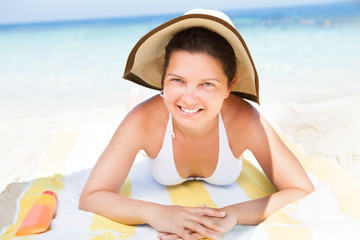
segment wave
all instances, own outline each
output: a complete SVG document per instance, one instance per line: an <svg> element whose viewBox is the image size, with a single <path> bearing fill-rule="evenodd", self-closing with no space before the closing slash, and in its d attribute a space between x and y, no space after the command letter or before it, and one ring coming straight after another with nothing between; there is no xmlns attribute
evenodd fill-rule
<svg viewBox="0 0 360 240"><path fill-rule="evenodd" d="M291 6L287 7L275 7L233 10L223 10L234 22L238 26L252 26L257 25L261 26L266 25L293 24L301 24L310 25L318 23L324 24L322 23L328 24L332 22L340 22L344 21L348 22L352 21L359 22L360 18L360 0L355 1L350 1L333 3L316 5ZM93 19L68 21L50 22L32 23L20 24L0 25L0 31L25 28L49 28L76 27L93 26L128 25L145 24L151 26L156 26L179 15L180 14L168 14L164 15L139 16L129 17L108 18L100 19Z"/></svg>

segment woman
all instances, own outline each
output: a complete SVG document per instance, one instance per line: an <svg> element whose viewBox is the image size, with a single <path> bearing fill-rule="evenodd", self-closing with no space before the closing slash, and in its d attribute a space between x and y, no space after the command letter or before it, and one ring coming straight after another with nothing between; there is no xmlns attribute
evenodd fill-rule
<svg viewBox="0 0 360 240"><path fill-rule="evenodd" d="M174 19L156 28L143 37L136 45L130 54L125 71L125 78L142 85L161 90L161 93L140 104L127 115L118 128L109 144L95 166L81 194L80 209L94 212L121 223L134 225L147 223L160 232L159 239L200 239L204 237L215 239L238 224L245 225L257 224L263 221L272 213L290 202L305 196L315 189L300 164L281 141L267 121L247 102L243 98L259 103L257 73L246 45L228 17L222 13L214 11L196 10ZM118 194L130 170L136 155L142 149L150 157L152 176L163 185L174 185L190 180L203 180L212 184L225 185L234 182L239 176L242 166L241 155L247 148L253 153L266 175L279 191L267 197L231 205L218 210L202 206L193 208L176 206L168 206L127 198Z"/></svg>

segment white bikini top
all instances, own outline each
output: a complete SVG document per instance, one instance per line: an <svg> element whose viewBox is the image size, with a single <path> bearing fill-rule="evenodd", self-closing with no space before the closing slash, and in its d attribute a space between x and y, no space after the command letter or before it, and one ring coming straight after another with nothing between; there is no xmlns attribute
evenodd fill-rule
<svg viewBox="0 0 360 240"><path fill-rule="evenodd" d="M209 183L217 185L226 185L234 182L239 176L242 169L242 158L239 159L234 156L230 148L224 124L219 112L219 155L217 165L212 175L209 178L197 177L182 178L177 171L174 159L172 142L173 134L172 116L170 114L163 142L162 148L155 159L150 159L151 172L155 180L161 184L166 185L175 185L180 184L188 180L203 180Z"/></svg>

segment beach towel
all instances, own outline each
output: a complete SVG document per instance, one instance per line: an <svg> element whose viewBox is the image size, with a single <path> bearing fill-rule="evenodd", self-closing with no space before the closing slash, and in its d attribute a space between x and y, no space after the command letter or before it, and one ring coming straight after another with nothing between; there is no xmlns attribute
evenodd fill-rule
<svg viewBox="0 0 360 240"><path fill-rule="evenodd" d="M111 239L157 239L157 232L148 225L130 226L118 223L92 213L79 210L78 205L80 193L91 171L91 167L108 140L107 126L85 126L76 131L72 129L63 129L57 133L53 143L44 153L42 163L39 169L39 177L30 182L17 201L18 208L13 224L2 229L0 240L17 239L28 240L57 239L92 240ZM283 140L302 163L316 189L313 193L302 199L292 202L274 213L262 223L256 226L245 226L237 225L229 232L218 238L223 240L250 239L267 239L272 240L293 239L360 239L360 183L350 174L344 170L339 168L329 159L307 156L298 145L291 142L288 137L282 135ZM237 181L232 184L224 186L215 186L202 181L189 181L177 186L166 187L157 183L151 176L148 158L139 153L127 179L119 193L128 197L170 205L199 206L205 203L209 207L222 207L227 205L267 196L276 190L256 164L251 153L247 152L244 156L244 164L242 172ZM36 235L21 237L14 237L16 231L34 201L42 192L48 190L54 191L58 196L58 207L54 218L51 223L49 231ZM60 173L50 176L46 175L55 172ZM80 171L85 166L89 167Z"/></svg>

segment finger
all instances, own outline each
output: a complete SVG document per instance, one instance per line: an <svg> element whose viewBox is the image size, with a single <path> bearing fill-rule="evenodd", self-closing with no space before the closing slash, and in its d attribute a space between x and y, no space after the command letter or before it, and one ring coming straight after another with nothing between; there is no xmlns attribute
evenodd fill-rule
<svg viewBox="0 0 360 240"><path fill-rule="evenodd" d="M157 236L159 240L160 239L162 239L160 238L166 235L166 233L160 232L159 232Z"/></svg>
<svg viewBox="0 0 360 240"><path fill-rule="evenodd" d="M188 230L190 229L183 229L182 231L178 233L178 237L179 235L180 239L187 240L193 240L191 236L191 232L193 232Z"/></svg>
<svg viewBox="0 0 360 240"><path fill-rule="evenodd" d="M169 233L160 233L159 235L158 233L158 238L161 240L176 240L181 239L178 235Z"/></svg>
<svg viewBox="0 0 360 240"><path fill-rule="evenodd" d="M161 232L160 233L159 232L157 236L158 238L158 239L162 240L167 238L170 234L169 233Z"/></svg>
<svg viewBox="0 0 360 240"><path fill-rule="evenodd" d="M199 240L200 239L204 239L204 237L199 234L188 229L185 230L191 235L192 239ZM179 240L181 240L180 238Z"/></svg>
<svg viewBox="0 0 360 240"><path fill-rule="evenodd" d="M188 208L187 210L192 213L195 214L212 217L216 217L221 218L225 217L226 213L223 211L219 209L211 208L204 206L206 207L200 206L202 207L197 207L193 208L189 207Z"/></svg>
<svg viewBox="0 0 360 240"><path fill-rule="evenodd" d="M221 233L225 230L224 229L218 222L216 218L204 216L193 215L189 217L189 220L198 224L210 230Z"/></svg>
<svg viewBox="0 0 360 240"><path fill-rule="evenodd" d="M219 224L208 218L204 220L203 221L202 225L209 229L220 233L224 232L224 228Z"/></svg>
<svg viewBox="0 0 360 240"><path fill-rule="evenodd" d="M198 223L193 221L189 221L188 223L187 221L186 228L187 228L194 232L199 234L204 237L206 237L210 239L217 239L217 236L214 231L211 230ZM194 238L189 238L192 239Z"/></svg>
<svg viewBox="0 0 360 240"><path fill-rule="evenodd" d="M197 233L193 233L192 235L191 233L192 238L197 239L195 240L204 239L204 237Z"/></svg>

